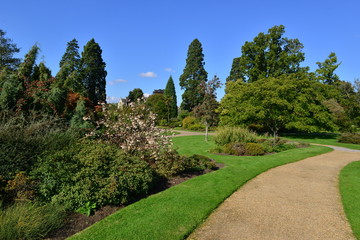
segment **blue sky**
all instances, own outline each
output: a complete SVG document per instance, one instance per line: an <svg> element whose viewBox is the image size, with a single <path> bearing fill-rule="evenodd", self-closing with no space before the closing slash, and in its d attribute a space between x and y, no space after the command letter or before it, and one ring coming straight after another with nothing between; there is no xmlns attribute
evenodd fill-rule
<svg viewBox="0 0 360 240"><path fill-rule="evenodd" d="M281 0L265 1L254 0L250 1L232 0L215 1L211 0L155 0L149 1L141 0L106 0L98 1L71 0L55 1L33 0L14 0L1 2L0 26L21 50L19 57L23 57L34 43L38 43L41 49L39 61L44 61L55 76L59 68L59 62L65 51L67 42L75 38L79 41L80 53L86 43L93 37L103 50L103 58L107 65L107 95L113 102L120 97L126 97L129 91L135 88L140 88L146 93L151 93L155 89L163 89L170 75L172 75L177 89L178 104L180 104L182 91L178 85L179 77L184 69L188 46L197 37L202 44L205 57L205 67L210 80L216 73L224 83L230 71L233 58L241 55L241 47L246 41L250 41L260 32L265 32L273 26L283 24L286 28L285 38L297 38L303 43L306 60L303 65L315 70L317 61L324 61L331 52L335 52L342 63L336 72L341 79L351 82L356 78L360 78L360 0L351 0L285 1ZM224 94L224 88L218 90L219 100Z"/></svg>

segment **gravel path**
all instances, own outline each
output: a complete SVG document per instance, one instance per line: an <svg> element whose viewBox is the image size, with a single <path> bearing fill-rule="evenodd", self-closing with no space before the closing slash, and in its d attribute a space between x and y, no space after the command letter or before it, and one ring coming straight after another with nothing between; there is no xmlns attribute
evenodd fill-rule
<svg viewBox="0 0 360 240"><path fill-rule="evenodd" d="M172 137L190 136L199 135L204 135L205 137L205 132L195 132L183 131L179 130L175 130L173 131L181 133L173 136ZM215 133L213 132L209 132L208 135L215 135Z"/></svg>
<svg viewBox="0 0 360 240"><path fill-rule="evenodd" d="M193 233L188 239L202 240L207 239L217 239L235 240L244 239L248 240L255 239L274 239L278 240L283 239L291 240L296 239L306 240L331 239L343 240L348 239L355 239L344 213L338 188L338 175L341 169L350 162L360 160L360 151L335 148L332 152L275 168L261 174L246 184L231 196L211 214L204 224Z"/></svg>

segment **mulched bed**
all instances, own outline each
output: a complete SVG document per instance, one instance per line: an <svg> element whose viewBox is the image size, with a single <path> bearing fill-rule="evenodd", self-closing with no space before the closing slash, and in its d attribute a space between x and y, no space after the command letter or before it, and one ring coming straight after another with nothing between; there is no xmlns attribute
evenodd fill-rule
<svg viewBox="0 0 360 240"><path fill-rule="evenodd" d="M121 206L106 206L98 210L91 216L87 216L83 214L71 212L67 214L64 226L52 233L45 239L50 240L62 240L67 238L99 221L126 206ZM213 171L214 170L206 170L201 172L183 173L177 176L171 178L158 184L154 190L148 195L151 195L160 192L190 179ZM217 168L221 168L225 165L217 163Z"/></svg>

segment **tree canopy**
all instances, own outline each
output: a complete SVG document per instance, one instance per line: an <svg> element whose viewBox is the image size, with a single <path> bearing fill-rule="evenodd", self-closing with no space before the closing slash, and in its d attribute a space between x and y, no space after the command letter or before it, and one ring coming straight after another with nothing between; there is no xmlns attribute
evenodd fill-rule
<svg viewBox="0 0 360 240"><path fill-rule="evenodd" d="M14 58L14 54L18 53L20 50L12 41L10 38L5 37L6 32L0 29L0 70L4 69L5 68L11 70L15 70L18 66L19 65L21 60L18 58Z"/></svg>
<svg viewBox="0 0 360 240"><path fill-rule="evenodd" d="M135 102L139 99L142 99L144 97L144 93L143 93L142 89L138 88L134 88L133 90L129 92L129 94L127 98L129 102Z"/></svg>
<svg viewBox="0 0 360 240"><path fill-rule="evenodd" d="M96 105L102 102L106 103L106 80L107 72L105 69L106 65L102 58L102 51L98 43L97 44L93 38L84 46L84 51L82 52L81 65L81 76L85 90L86 97L90 99L94 105Z"/></svg>
<svg viewBox="0 0 360 240"><path fill-rule="evenodd" d="M283 74L289 74L308 70L309 69L300 67L300 63L304 61L305 57L302 51L304 45L297 39L289 39L282 36L285 32L285 27L282 25L271 27L266 34L262 32L255 37L252 42L247 42L242 46L241 55L240 57L234 59L230 75L227 80L234 81L241 79L247 82L254 82L260 79L270 77L277 77Z"/></svg>
<svg viewBox="0 0 360 240"><path fill-rule="evenodd" d="M334 73L341 63L337 63L337 57L335 53L331 52L327 59L323 62L317 62L318 68L315 72L317 76L318 80L322 81L323 83L333 85L339 83L339 76Z"/></svg>
<svg viewBox="0 0 360 240"><path fill-rule="evenodd" d="M173 118L177 117L178 113L177 100L176 92L174 82L172 76L170 76L168 80L164 91L164 95L166 99L165 100L167 104L168 112L168 118Z"/></svg>
<svg viewBox="0 0 360 240"><path fill-rule="evenodd" d="M185 90L182 96L182 100L181 107L184 110L192 111L194 107L198 105L203 101L204 95L203 91L199 91L199 86L203 81L207 82L207 73L204 68L205 63L204 60L204 55L202 49L202 45L198 39L194 39L189 46L187 55L186 64L182 74L180 77L180 83L181 89Z"/></svg>

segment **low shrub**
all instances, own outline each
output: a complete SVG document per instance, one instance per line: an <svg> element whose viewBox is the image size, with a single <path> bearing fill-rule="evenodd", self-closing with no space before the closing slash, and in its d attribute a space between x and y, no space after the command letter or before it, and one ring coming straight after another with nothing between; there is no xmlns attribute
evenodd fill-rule
<svg viewBox="0 0 360 240"><path fill-rule="evenodd" d="M265 154L265 150L263 146L257 143L246 143L245 146L245 155L254 156L258 156L263 155Z"/></svg>
<svg viewBox="0 0 360 240"><path fill-rule="evenodd" d="M276 146L275 148L274 146L274 152L280 152L292 149L297 148L297 145L296 144L288 143L284 143L286 144L281 144Z"/></svg>
<svg viewBox="0 0 360 240"><path fill-rule="evenodd" d="M253 143L257 142L258 136L255 132L252 131L245 128L237 127L220 127L222 128L218 128L217 133L214 137L214 140L217 145L222 145L220 146L230 143L246 143L251 142Z"/></svg>
<svg viewBox="0 0 360 240"><path fill-rule="evenodd" d="M97 208L101 207L108 204L121 204L129 202L141 195L146 194L152 186L155 176L154 171L147 162L142 160L138 157L127 154L116 147L95 141L86 140L79 143L71 148L56 153L43 159L39 167L33 172L33 176L39 181L39 191L40 199L46 201L51 201L57 204L62 205L68 210L74 210L95 204Z"/></svg>
<svg viewBox="0 0 360 240"><path fill-rule="evenodd" d="M185 168L184 172L205 171L206 169L215 170L219 168L217 167L215 161L207 157L202 155L195 154L185 159L185 161L184 168Z"/></svg>
<svg viewBox="0 0 360 240"><path fill-rule="evenodd" d="M358 133L342 133L338 140L339 142L344 143L360 144L360 134Z"/></svg>
<svg viewBox="0 0 360 240"><path fill-rule="evenodd" d="M41 239L45 237L49 232L62 226L65 215L63 209L58 206L52 205L50 204L42 206L36 205L30 202L19 202L7 208L3 209L0 208L0 239L5 240L30 239Z"/></svg>

